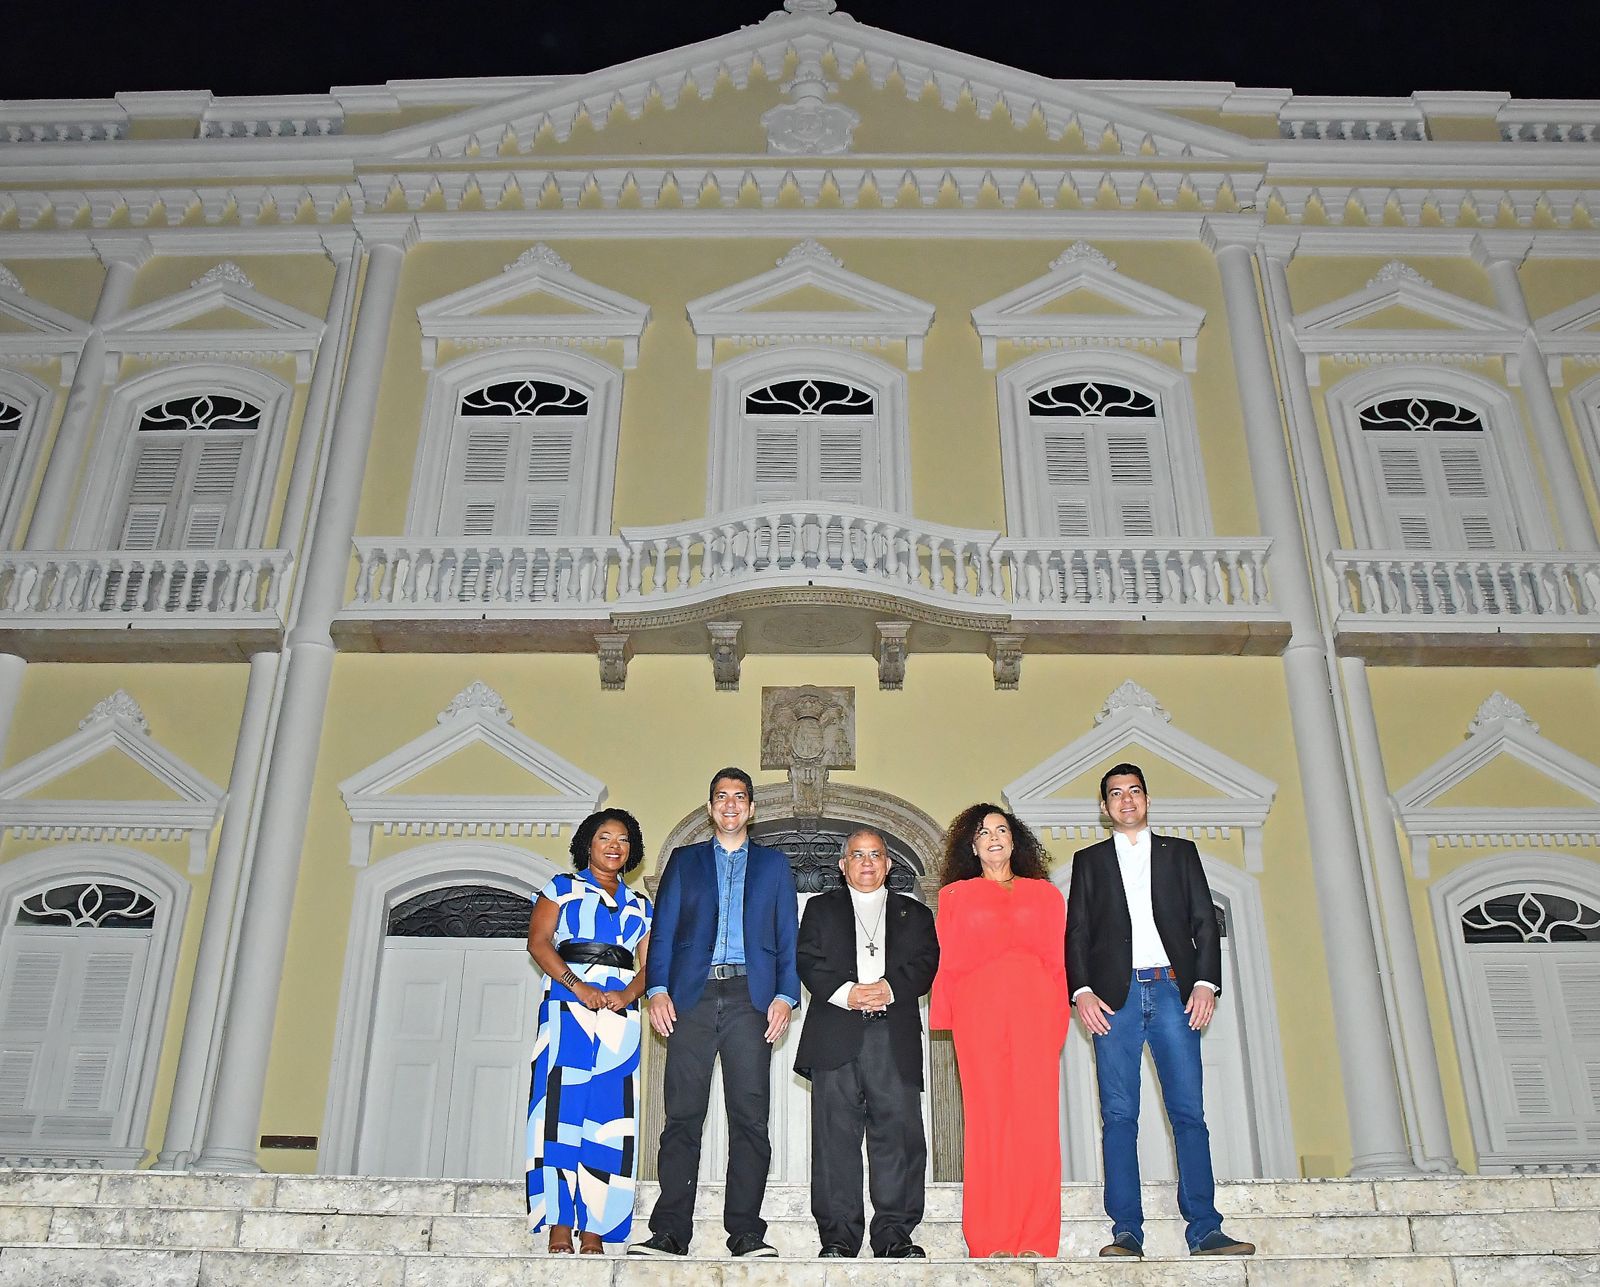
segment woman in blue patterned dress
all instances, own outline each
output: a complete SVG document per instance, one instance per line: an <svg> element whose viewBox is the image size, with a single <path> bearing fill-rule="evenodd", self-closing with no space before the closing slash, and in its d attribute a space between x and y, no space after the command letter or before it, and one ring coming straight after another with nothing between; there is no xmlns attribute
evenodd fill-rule
<svg viewBox="0 0 1600 1287"><path fill-rule="evenodd" d="M622 877L643 861L643 843L637 820L624 810L607 808L584 819L569 846L576 875L556 874L539 893L530 918L528 949L545 976L535 1048L525 1151L530 1232L548 1225L551 1254L573 1254L572 1231L578 1230L582 1254L604 1254L603 1242L625 1242L631 1229L637 1169L637 1125L641 1027L637 1003L645 985L645 962L653 910L649 899L628 889Z"/></svg>

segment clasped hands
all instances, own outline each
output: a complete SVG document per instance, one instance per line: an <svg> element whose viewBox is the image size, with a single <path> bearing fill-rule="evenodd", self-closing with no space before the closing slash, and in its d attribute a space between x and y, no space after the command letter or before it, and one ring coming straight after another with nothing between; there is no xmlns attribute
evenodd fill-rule
<svg viewBox="0 0 1600 1287"><path fill-rule="evenodd" d="M846 1003L848 1009L866 1012L884 1011L892 1001L892 992L886 980L880 980L870 983L855 983L847 995Z"/></svg>
<svg viewBox="0 0 1600 1287"><path fill-rule="evenodd" d="M604 1009L619 1013L627 1008L627 1003L623 990L605 990L580 981L570 989L581 1004L591 1011Z"/></svg>

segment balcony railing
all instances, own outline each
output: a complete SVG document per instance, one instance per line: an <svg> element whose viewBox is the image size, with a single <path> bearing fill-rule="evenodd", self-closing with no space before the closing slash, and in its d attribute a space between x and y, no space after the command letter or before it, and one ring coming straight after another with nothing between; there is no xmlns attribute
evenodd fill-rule
<svg viewBox="0 0 1600 1287"><path fill-rule="evenodd" d="M133 553L122 551L37 551L0 553L0 648L17 647L19 636L32 635L38 643L22 650L35 655L67 656L73 645L48 641L50 632L68 632L81 641L98 632L126 652L131 635L212 636L224 656L251 645L258 633L280 631L291 556L287 550L171 551ZM141 642L132 640L132 650L137 652Z"/></svg>
<svg viewBox="0 0 1600 1287"><path fill-rule="evenodd" d="M616 537L555 540L357 539L356 585L346 616L457 616L467 613L602 617L616 611L634 613L711 601L752 588L817 586L869 589L936 608L1032 617L1181 616L1278 617L1270 602L1267 572L1268 541L1256 539L1198 542L1135 540L1080 546L935 525L860 507L765 506L692 523L625 529Z"/></svg>

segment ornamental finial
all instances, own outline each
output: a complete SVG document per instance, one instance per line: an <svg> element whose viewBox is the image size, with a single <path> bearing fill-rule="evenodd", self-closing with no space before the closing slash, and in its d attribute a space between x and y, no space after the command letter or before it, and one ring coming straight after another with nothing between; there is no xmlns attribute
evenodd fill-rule
<svg viewBox="0 0 1600 1287"><path fill-rule="evenodd" d="M792 15L801 16L809 15L826 16L835 12L837 8L836 0L783 0L783 9Z"/></svg>
<svg viewBox="0 0 1600 1287"><path fill-rule="evenodd" d="M1385 264L1366 285L1370 288L1381 285L1408 281L1421 286L1432 286L1432 282L1415 269L1399 260L1392 260Z"/></svg>
<svg viewBox="0 0 1600 1287"><path fill-rule="evenodd" d="M0 263L0 286L19 293L25 293L20 280L7 268Z"/></svg>
<svg viewBox="0 0 1600 1287"><path fill-rule="evenodd" d="M541 242L523 252L517 259L506 265L503 271L507 273L530 267L544 267L566 272L572 272L571 265L547 245Z"/></svg>
<svg viewBox="0 0 1600 1287"><path fill-rule="evenodd" d="M1481 704L1475 717L1469 725L1467 734L1468 738L1487 732L1493 732L1502 725L1515 724L1523 726L1531 733L1539 732L1539 725L1534 722L1522 706L1497 690Z"/></svg>
<svg viewBox="0 0 1600 1287"><path fill-rule="evenodd" d="M149 724L137 701L126 691L120 688L99 702L79 724L80 730L117 718L124 719L134 724L144 733L149 734Z"/></svg>
<svg viewBox="0 0 1600 1287"><path fill-rule="evenodd" d="M1105 255L1087 242L1080 240L1070 246L1050 264L1051 270L1059 270L1071 267L1080 262L1085 261L1096 264L1110 270L1116 270L1116 264Z"/></svg>
<svg viewBox="0 0 1600 1287"><path fill-rule="evenodd" d="M1125 711L1143 712L1157 717L1163 721L1170 723L1172 717L1149 691L1130 679L1125 681L1109 695L1094 721L1097 726Z"/></svg>
<svg viewBox="0 0 1600 1287"><path fill-rule="evenodd" d="M816 260L825 262L837 267L842 265L842 260L830 252L813 238L807 238L775 262L780 267L807 260Z"/></svg>
<svg viewBox="0 0 1600 1287"><path fill-rule="evenodd" d="M226 282L249 289L253 289L254 284L241 267L232 261L224 261L211 268L191 283L191 288L198 288L218 282Z"/></svg>
<svg viewBox="0 0 1600 1287"><path fill-rule="evenodd" d="M442 724L454 719L482 712L493 718L509 724L512 719L511 713L498 693L482 681L474 681L455 697L438 717L438 722Z"/></svg>

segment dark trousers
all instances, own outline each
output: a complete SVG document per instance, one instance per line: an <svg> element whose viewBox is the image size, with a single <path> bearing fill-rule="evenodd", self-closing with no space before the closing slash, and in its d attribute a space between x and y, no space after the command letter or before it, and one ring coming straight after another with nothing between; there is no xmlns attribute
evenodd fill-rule
<svg viewBox="0 0 1600 1287"><path fill-rule="evenodd" d="M687 1247L693 1236L693 1216L703 1129L715 1061L721 1056L729 1151L723 1221L730 1238L748 1232L764 1238L767 1227L760 1214L772 1154L768 1132L771 1047L765 1040L766 1015L753 1007L746 978L708 981L702 999L687 1013L680 1012L668 1043L663 1085L664 1119L657 1164L660 1194L648 1223L653 1232L670 1234Z"/></svg>
<svg viewBox="0 0 1600 1287"><path fill-rule="evenodd" d="M918 1085L904 1077L892 1055L887 1021L864 1021L863 1047L858 1057L835 1069L812 1071L811 1167L812 1210L823 1245L838 1245L854 1256L861 1248L865 1226L862 1198L862 1142L865 1137L873 1210L871 1245L877 1256L893 1245L910 1242L924 1211L926 1148Z"/></svg>

